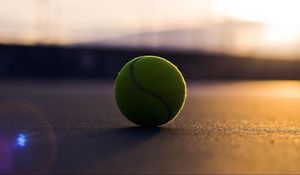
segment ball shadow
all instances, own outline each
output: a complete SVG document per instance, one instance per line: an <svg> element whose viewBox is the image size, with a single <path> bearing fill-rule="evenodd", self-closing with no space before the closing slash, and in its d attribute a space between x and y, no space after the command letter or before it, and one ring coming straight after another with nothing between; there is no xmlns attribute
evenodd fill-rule
<svg viewBox="0 0 300 175"><path fill-rule="evenodd" d="M101 169L101 166L106 166L106 168L114 168L112 164L107 165L106 161L111 160L129 149L133 149L142 143L146 141L160 133L161 128L157 127L128 127L126 128L122 128L100 129L96 131L91 133L74 136L60 137L58 144L57 155L57 159L53 167L53 173L58 172L84 172L95 166Z"/></svg>

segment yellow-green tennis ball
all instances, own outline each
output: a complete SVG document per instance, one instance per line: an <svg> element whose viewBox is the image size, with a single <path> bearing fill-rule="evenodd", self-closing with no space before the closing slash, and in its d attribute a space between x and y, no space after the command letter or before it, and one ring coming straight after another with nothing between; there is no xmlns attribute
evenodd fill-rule
<svg viewBox="0 0 300 175"><path fill-rule="evenodd" d="M130 61L122 68L117 77L115 83L115 98L118 106L123 115L132 122L138 125L145 126L156 126L168 123L174 119L183 107L186 96L186 83L181 73L175 65L163 58L155 56L140 56Z"/></svg>

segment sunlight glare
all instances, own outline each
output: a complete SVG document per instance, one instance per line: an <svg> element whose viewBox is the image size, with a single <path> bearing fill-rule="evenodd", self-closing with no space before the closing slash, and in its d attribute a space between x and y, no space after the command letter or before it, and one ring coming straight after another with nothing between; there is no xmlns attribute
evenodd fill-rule
<svg viewBox="0 0 300 175"><path fill-rule="evenodd" d="M265 39L271 43L274 42L281 42L279 43L288 42L295 42L295 37L299 37L300 25L300 21L296 19L300 14L299 5L300 7L300 1L296 0L276 0L278 1L268 0L217 0L215 4L215 8L216 12L223 16L243 21L261 22L267 25L269 29L266 34Z"/></svg>

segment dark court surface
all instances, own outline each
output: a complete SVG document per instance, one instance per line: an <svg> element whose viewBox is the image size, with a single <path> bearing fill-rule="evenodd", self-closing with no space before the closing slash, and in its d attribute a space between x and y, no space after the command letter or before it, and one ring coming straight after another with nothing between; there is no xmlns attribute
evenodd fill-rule
<svg viewBox="0 0 300 175"><path fill-rule="evenodd" d="M188 97L183 111L174 122L158 128L141 128L127 121L118 110L114 101L113 90L113 82L65 81L7 81L0 81L0 173L66 173L129 174L154 173L161 174L174 173L178 174L205 173L300 173L300 81L248 81L202 82L188 82Z"/></svg>

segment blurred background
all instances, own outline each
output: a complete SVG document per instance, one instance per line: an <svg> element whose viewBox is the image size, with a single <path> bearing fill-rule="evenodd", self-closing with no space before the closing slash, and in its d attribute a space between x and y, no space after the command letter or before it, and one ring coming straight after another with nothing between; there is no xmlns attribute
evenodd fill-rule
<svg viewBox="0 0 300 175"><path fill-rule="evenodd" d="M129 60L136 56L145 55L156 55L164 57L175 63L188 79L300 79L300 21L296 19L300 14L298 9L300 2L296 0L155 0L129 0L125 1L117 0L28 0L24 1L10 0L0 0L0 78L73 78L114 79L121 67Z"/></svg>

